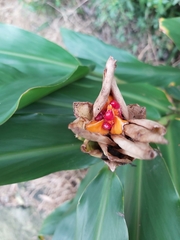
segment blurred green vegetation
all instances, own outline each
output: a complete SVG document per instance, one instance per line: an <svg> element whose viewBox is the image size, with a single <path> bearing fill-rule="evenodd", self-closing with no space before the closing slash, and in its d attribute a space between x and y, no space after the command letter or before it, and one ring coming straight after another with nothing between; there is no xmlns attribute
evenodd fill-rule
<svg viewBox="0 0 180 240"><path fill-rule="evenodd" d="M155 48L154 52L155 52L157 60L161 61L165 61L169 63L174 60L172 58L176 56L177 50L174 46L172 42L165 36L159 32L158 27L159 25L158 20L161 16L166 18L179 16L180 10L180 0L120 0L122 1L116 0L107 1L105 0L97 1L88 1L87 4L82 6L81 14L84 15L83 10L86 11L87 16L92 15L95 17L96 21L92 21L94 26L97 31L102 31L102 27L108 26L111 34L115 40L116 45L119 43L126 49L130 50L133 54L138 54L138 47L142 41L146 42L150 35L152 41Z"/></svg>
<svg viewBox="0 0 180 240"><path fill-rule="evenodd" d="M180 0L112 0L108 1L104 0L86 0L88 1L80 0L77 4L77 1L73 0L68 1L64 0L19 0L34 11L42 12L49 15L58 17L58 9L65 12L69 9L75 9L77 15L81 17L85 21L91 21L91 29L96 32L101 39L109 43L125 49L138 56L143 60L152 63L156 60L157 64L163 62L161 63L171 64L178 60L179 54L177 49L171 41L158 30L158 19L162 17L168 18L173 17L180 16ZM111 41L107 40L103 35L105 28L111 38ZM143 48L150 48L151 52L151 56L147 56L148 52L149 51Z"/></svg>

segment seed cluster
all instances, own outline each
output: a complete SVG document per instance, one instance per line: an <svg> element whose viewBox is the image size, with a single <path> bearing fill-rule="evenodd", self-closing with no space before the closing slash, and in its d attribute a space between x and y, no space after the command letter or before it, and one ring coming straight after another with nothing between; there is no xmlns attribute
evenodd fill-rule
<svg viewBox="0 0 180 240"><path fill-rule="evenodd" d="M101 111L90 123L86 124L86 130L87 130L91 132L95 132L100 133L104 135L108 134L109 132L112 134L121 134L123 126L126 122L126 120L123 120L120 104L110 96L109 97L107 102Z"/></svg>
<svg viewBox="0 0 180 240"><path fill-rule="evenodd" d="M107 131L111 130L111 129L114 124L114 117L117 116L121 117L122 118L120 107L120 104L115 100L113 100L109 103L111 104L107 104L107 108L105 111L104 109L95 117L95 121L100 121L104 119L103 123L102 124L102 128L105 130L109 130Z"/></svg>

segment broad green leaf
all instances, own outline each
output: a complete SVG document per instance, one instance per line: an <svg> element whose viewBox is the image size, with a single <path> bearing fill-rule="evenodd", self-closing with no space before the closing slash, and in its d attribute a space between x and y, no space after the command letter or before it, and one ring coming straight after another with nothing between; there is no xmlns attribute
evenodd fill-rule
<svg viewBox="0 0 180 240"><path fill-rule="evenodd" d="M124 198L125 206L125 219L126 219L129 232L129 240L144 240L161 239L166 240L173 239L179 239L180 233L180 197L174 184L173 180L170 175L168 167L164 158L158 157L156 159L149 161L136 160L135 162L136 166L124 166L116 170L119 176L122 180L124 184L125 194Z"/></svg>
<svg viewBox="0 0 180 240"><path fill-rule="evenodd" d="M73 240L74 238L75 229L76 215L76 208L72 205L65 214L66 214L63 218L61 222L59 223L53 236L52 240L60 240L58 239L65 240Z"/></svg>
<svg viewBox="0 0 180 240"><path fill-rule="evenodd" d="M65 72L59 75L55 76L41 77L37 76L31 77L18 71L18 70L3 64L0 64L0 103L1 101L0 110L0 125L6 121L11 117L18 108L21 108L60 88L83 76L87 74L88 70L88 67L77 66L77 70L73 71L67 69L66 74Z"/></svg>
<svg viewBox="0 0 180 240"><path fill-rule="evenodd" d="M180 102L180 85L178 86L170 86L165 89L168 94L176 100L179 100Z"/></svg>
<svg viewBox="0 0 180 240"><path fill-rule="evenodd" d="M36 109L36 112L42 111L46 113L52 113L56 114L61 112L62 113L72 113L72 103L78 101L76 102L87 101L94 102L98 95L101 88L101 82L95 81L86 78L79 81L73 83L65 87L61 90L57 91L50 95L40 100L35 104L28 107L22 111L30 112L34 112L34 109ZM147 117L151 119L157 120L161 117L171 112L172 104L168 100L164 92L157 88L148 84L142 84L135 83L137 84L124 84L118 85L128 105L129 104L138 104L147 108ZM61 109L58 108L61 107Z"/></svg>
<svg viewBox="0 0 180 240"><path fill-rule="evenodd" d="M6 64L17 69L22 72L27 74L31 76L39 76L44 77L51 76L66 76L69 72L73 72L79 64L78 60L65 50L56 44L49 41L39 36L13 26L4 24L0 24L0 63Z"/></svg>
<svg viewBox="0 0 180 240"><path fill-rule="evenodd" d="M129 83L142 82L142 83L146 82L154 85L163 87L168 85L173 80L173 82L180 83L179 74L180 76L180 70L178 69L166 66L152 66L139 61L133 56L129 53L110 45L106 44L99 40L94 37L79 33L66 29L62 28L61 33L63 40L68 50L74 55L78 57L87 59L92 61L96 63L95 73L102 74L105 64L109 56L113 56L117 61L116 76L121 80L123 80Z"/></svg>
<svg viewBox="0 0 180 240"><path fill-rule="evenodd" d="M73 200L65 202L63 205L57 208L44 220L43 225L40 231L40 236L45 236L50 235L48 236L53 236L53 240L56 239L60 239L64 240L65 239L69 239L69 240L73 239L75 231L76 217L76 207L77 203L75 203L74 198Z"/></svg>
<svg viewBox="0 0 180 240"><path fill-rule="evenodd" d="M99 161L96 159L91 157L87 154L81 153L80 148L81 142L75 138L74 134L67 128L69 122L73 120L72 116L64 115L50 115L34 113L35 114L15 115L8 121L0 127L0 185L23 181L26 181L40 177L56 171L71 169L85 168Z"/></svg>
<svg viewBox="0 0 180 240"><path fill-rule="evenodd" d="M81 66L81 64L78 60L65 50L59 46L41 37L34 34L9 25L0 24L0 98L0 124L4 123L17 109L23 107L60 88L86 75L89 71L89 63L86 63L86 66Z"/></svg>
<svg viewBox="0 0 180 240"><path fill-rule="evenodd" d="M76 209L78 202L79 198L84 190L92 179L96 176L104 164L102 160L101 162L90 167L86 176L82 181L74 199L70 201L66 202L61 206L59 207L46 218L44 222L40 231L40 235L53 235L53 240L57 240L59 239L63 240L67 239L69 240L74 239L76 223Z"/></svg>
<svg viewBox="0 0 180 240"><path fill-rule="evenodd" d="M123 192L122 185L119 179L116 174L112 173L109 169L105 168L104 167L98 175L87 187L80 198L77 207L76 230L75 239L98 240L118 240L116 239L127 240L128 238L128 234L126 224L124 218L124 209Z"/></svg>
<svg viewBox="0 0 180 240"><path fill-rule="evenodd" d="M163 30L161 31L167 35L167 36L171 38L178 48L180 51L180 33L179 29L180 25L180 17L175 17L177 18L171 18L167 19L161 18L159 20L160 30Z"/></svg>
<svg viewBox="0 0 180 240"><path fill-rule="evenodd" d="M168 147L163 145L159 147L162 153L162 155L166 161L167 165L173 180L173 182L177 190L179 195L180 195L180 166L179 162L180 150L180 140L179 136L180 130L180 119L176 119L178 120L171 121L169 124L168 129L166 136L167 139L169 143L168 142Z"/></svg>
<svg viewBox="0 0 180 240"><path fill-rule="evenodd" d="M172 105L168 100L164 92L161 90L153 86L146 83L137 83L135 84L125 84L119 85L119 87L122 91L123 96L126 100L127 104L137 103L142 106L145 106L147 110L147 118L153 119L156 120L160 119L161 116L166 115L171 112Z"/></svg>
<svg viewBox="0 0 180 240"><path fill-rule="evenodd" d="M131 63L132 62L136 63L136 61L137 61L135 57L129 53L123 50L118 49L119 52L117 54L117 48L104 43L92 36L83 34L76 32L63 28L61 28L61 33L63 40L64 43L67 48L73 55L78 57L81 58L90 60L96 63L96 69L101 75L105 67L105 64L108 58L112 55L115 59L118 57L118 61L121 62L127 62Z"/></svg>
<svg viewBox="0 0 180 240"><path fill-rule="evenodd" d="M78 59L83 66L86 66L92 70L94 70L96 66L95 63L90 60L85 59L81 58L78 58Z"/></svg>

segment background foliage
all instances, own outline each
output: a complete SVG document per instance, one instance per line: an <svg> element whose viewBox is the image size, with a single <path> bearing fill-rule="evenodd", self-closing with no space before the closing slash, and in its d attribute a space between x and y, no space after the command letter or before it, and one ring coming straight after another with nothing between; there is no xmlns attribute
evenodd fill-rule
<svg viewBox="0 0 180 240"><path fill-rule="evenodd" d="M69 1L59 0L42 0L38 1L34 0L29 1L23 0L19 0L22 2L33 11L42 12L49 15L53 18L63 16L61 13L71 12L81 17L82 21L90 21L91 25L92 31L96 33L100 39L116 46L127 50L143 59L144 61L158 64L158 62L173 63L179 59L179 55L177 49L171 41L158 31L158 19L162 17L167 18L179 16L180 7L179 0L170 0L172 1L164 0L113 0L109 1L103 0L79 1L78 4L73 0Z"/></svg>

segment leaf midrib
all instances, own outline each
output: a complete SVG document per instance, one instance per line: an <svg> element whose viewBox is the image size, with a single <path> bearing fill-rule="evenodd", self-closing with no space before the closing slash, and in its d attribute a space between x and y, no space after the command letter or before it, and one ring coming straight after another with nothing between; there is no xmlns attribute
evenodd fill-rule
<svg viewBox="0 0 180 240"><path fill-rule="evenodd" d="M35 56L31 55L24 54L13 52L11 52L0 50L0 54L9 55L9 56L13 56L25 59L30 59L32 60L44 62L57 65L65 67L69 67L69 68L73 69L77 66L74 65L61 62L60 62L53 60L48 59ZM76 64L78 65L78 61Z"/></svg>
<svg viewBox="0 0 180 240"><path fill-rule="evenodd" d="M161 158L165 166L165 167L167 170L169 177L174 188L174 190L179 200L180 200L180 196L179 192L176 187L174 180L175 176L174 178L173 174L170 173L170 170L164 158L164 157L161 156ZM170 152L168 151L167 151L169 156L170 156Z"/></svg>
<svg viewBox="0 0 180 240"><path fill-rule="evenodd" d="M137 186L139 187L137 199L137 225L136 229L137 229L136 235L136 239L139 240L140 234L140 227L139 229L141 215L140 210L141 212L141 194L142 186L141 188L142 182L142 164L144 163L140 162L139 171L137 182Z"/></svg>
<svg viewBox="0 0 180 240"><path fill-rule="evenodd" d="M79 148L79 143L73 144L75 143L71 144L60 145L48 147L47 146L40 148L33 148L29 150L15 151L11 152L7 154L0 154L0 162L3 161L13 160L12 159L12 155L13 157L13 159L18 158L25 157L26 155L29 156L33 156L37 154L42 153L39 155L45 155L49 152L53 153L65 151L69 151L69 149L73 150L77 148Z"/></svg>
<svg viewBox="0 0 180 240"><path fill-rule="evenodd" d="M98 240L100 239L101 232L102 232L101 228L102 230L103 221L105 213L105 211L107 204L109 196L109 194L105 194L107 195L104 198L103 196L103 201L101 201L100 206L98 210L97 217L98 216L100 216L100 218L97 218L97 222L100 223L96 226L98 226L97 231L95 231L95 238L93 239ZM112 181L112 175L111 178L107 176L106 179L106 184L103 185L102 192L104 192L104 189L105 187L107 192L110 192L106 189L110 189L110 188ZM99 212L102 214L98 214ZM102 203L104 204L101 204Z"/></svg>
<svg viewBox="0 0 180 240"><path fill-rule="evenodd" d="M62 107L71 108L72 110L72 104L70 104L63 102L59 102L47 99L40 99L38 102L49 105L54 106Z"/></svg>

